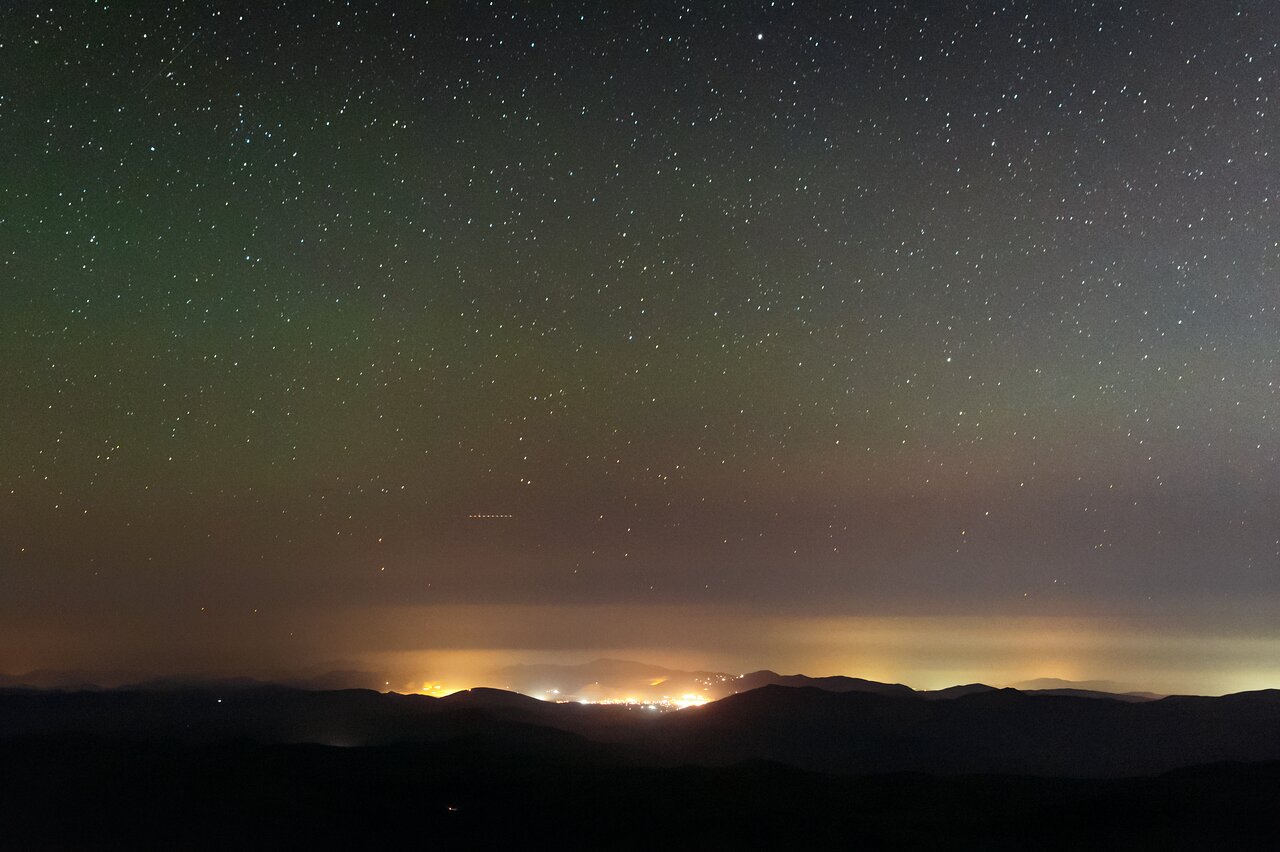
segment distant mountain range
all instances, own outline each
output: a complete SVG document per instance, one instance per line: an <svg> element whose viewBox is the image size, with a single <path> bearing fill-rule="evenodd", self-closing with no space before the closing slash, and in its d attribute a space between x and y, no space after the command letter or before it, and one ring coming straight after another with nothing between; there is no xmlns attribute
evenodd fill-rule
<svg viewBox="0 0 1280 852"><path fill-rule="evenodd" d="M657 837L665 848L954 848L995 849L1276 848L1280 779L1280 691L1128 701L971 685L930 693L850 678L815 680L831 688L767 684L702 706L667 712L633 706L547 702L505 690L478 688L439 698L362 690L320 691L238 681L186 685L171 682L89 691L0 688L0 809L6 848L362 848L374 842L413 842L416 848L648 848Z"/></svg>
<svg viewBox="0 0 1280 852"><path fill-rule="evenodd" d="M41 669L21 674L0 674L0 689L9 688L91 691L107 689L139 688L151 691L162 689L185 689L204 686L230 688L243 688L272 685L312 690L375 689L386 685L385 681L373 673L352 669L344 669L301 674L294 673L271 678L181 676L155 677L127 671L45 670Z"/></svg>
<svg viewBox="0 0 1280 852"><path fill-rule="evenodd" d="M765 670L736 675L721 672L677 670L630 661L604 659L577 665L512 665L494 672L487 680L506 689L549 700L574 700L597 701L604 699L629 698L636 702L657 701L691 695L715 700L768 685L810 686L833 692L857 691L891 695L911 695L915 690L900 684L887 684L851 677L811 677L804 675L784 675Z"/></svg>
<svg viewBox="0 0 1280 852"><path fill-rule="evenodd" d="M656 712L639 707L553 703L502 690L473 689L442 698L358 690L327 692L238 683L183 688L169 683L138 688L84 692L0 689L0 738L82 735L208 743L245 739L257 742L360 746L475 738L516 750L547 749L653 765L728 765L743 761L768 760L806 770L840 774L891 772L994 773L1095 777L1147 774L1216 761L1280 760L1280 691L1263 691L1212 698L1179 696L1147 701L1127 701L973 686L933 693L850 679L812 679L838 688L769 684L680 712Z"/></svg>
<svg viewBox="0 0 1280 852"><path fill-rule="evenodd" d="M636 704L691 695L716 700L769 685L812 687L831 692L863 692L900 696L917 695L933 699L946 699L997 688L979 683L955 686L939 690L915 690L903 684L892 684L845 676L784 675L767 669L741 674L707 671L685 671L635 661L601 659L577 665L531 664L505 666L478 679L481 684L550 701L595 701L631 698ZM309 690L384 689L388 683L378 674L353 668L312 673L280 675L271 679L175 676L159 678L128 672L94 672L78 670L38 670L22 674L0 674L0 687L91 691L112 688L138 688L150 691L199 687L239 689L270 685ZM1113 681L1072 681L1044 678L1010 685L1020 691L1132 701L1154 700L1164 696L1148 692L1128 691Z"/></svg>
<svg viewBox="0 0 1280 852"><path fill-rule="evenodd" d="M612 698L629 698L642 702L696 695L715 700L770 685L815 688L832 692L866 692L883 695L902 696L918 695L935 699L945 699L996 688L982 684L971 684L939 690L918 691L902 684L891 684L844 676L814 677L800 674L784 675L766 669L737 675L720 672L679 670L630 661L603 659L576 665L513 665L497 670L484 679L490 685L547 700L575 700L596 701ZM1057 694L1133 701L1152 700L1163 696L1152 693L1123 691L1119 685L1108 681L1073 682L1054 679L1043 679L1015 685L1022 692L1048 691Z"/></svg>

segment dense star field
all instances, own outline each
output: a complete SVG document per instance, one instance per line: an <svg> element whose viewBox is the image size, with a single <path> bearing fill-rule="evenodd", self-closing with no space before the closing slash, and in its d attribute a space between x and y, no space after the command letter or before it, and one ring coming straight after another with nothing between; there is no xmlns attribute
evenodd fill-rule
<svg viewBox="0 0 1280 852"><path fill-rule="evenodd" d="M1276 684L1280 656L1280 219L1275 198L1280 151L1280 10L1265 2L510 3L187 3L166 12L151 4L19 2L0 10L0 668L254 673L342 663L403 679L474 676L480 663L615 652L666 662L849 673L935 686L982 677L1112 677L1156 688L1206 692Z"/></svg>

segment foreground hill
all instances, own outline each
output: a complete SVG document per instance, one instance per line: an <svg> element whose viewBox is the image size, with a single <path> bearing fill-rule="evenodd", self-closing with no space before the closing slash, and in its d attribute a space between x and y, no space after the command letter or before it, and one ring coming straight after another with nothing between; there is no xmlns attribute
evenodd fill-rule
<svg viewBox="0 0 1280 852"><path fill-rule="evenodd" d="M234 849L371 848L393 843L416 849L827 849L1026 849L1099 850L1276 848L1280 835L1274 820L1280 781L1280 763L1200 767L1152 777L1100 780L906 774L847 777L821 775L761 761L725 767L654 767L595 761L556 751L534 756L466 738L441 743L349 748L235 742L213 746L68 737L0 740L0 807L6 849Z"/></svg>
<svg viewBox="0 0 1280 852"><path fill-rule="evenodd" d="M676 760L705 764L725 764L748 759L772 760L811 770L846 774L871 772L1000 773L1079 777L1111 777L1162 772L1191 765L1221 761L1280 760L1280 691L1267 691L1214 698L1174 697L1139 703L1002 690L977 691L946 701L770 686L722 700L692 713L676 715L653 742L654 748Z"/></svg>
<svg viewBox="0 0 1280 852"><path fill-rule="evenodd" d="M1140 703L964 686L950 698L770 685L682 712L544 702L501 690L477 689L440 699L352 690L330 692L224 684L214 687L58 692L0 689L0 818L5 826L3 848L302 848L412 842L416 848L468 848L521 845L537 848L849 848L1179 848L1274 847L1279 840L1273 817L1280 804L1280 694L1273 691L1209 698L1175 697Z"/></svg>
<svg viewBox="0 0 1280 852"><path fill-rule="evenodd" d="M245 739L265 743L310 743L345 746L446 742L467 736L510 746L534 744L581 753L603 750L646 765L722 765L764 759L812 771L842 774L881 772L1008 773L1072 777L1110 777L1155 773L1211 762L1280 760L1280 691L1264 691L1213 698L1176 696L1154 701L1131 702L1010 690L972 689L942 701L917 693L850 691L770 685L685 711L660 713L637 708L545 702L502 690L478 689L438 698L350 690L326 692L259 686L232 688L106 690L93 692L0 691L0 737L78 735L205 744Z"/></svg>

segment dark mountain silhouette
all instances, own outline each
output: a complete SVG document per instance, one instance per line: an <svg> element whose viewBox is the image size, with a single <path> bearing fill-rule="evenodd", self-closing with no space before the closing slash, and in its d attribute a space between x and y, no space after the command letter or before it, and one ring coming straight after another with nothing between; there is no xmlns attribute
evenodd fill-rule
<svg viewBox="0 0 1280 852"><path fill-rule="evenodd" d="M540 713L549 708L547 702L520 693L485 687L479 687L457 692L436 700L443 705L451 707L481 707L490 709L509 708L522 710L533 713Z"/></svg>
<svg viewBox="0 0 1280 852"><path fill-rule="evenodd" d="M1267 691L1212 698L1177 696L1139 704L975 686L958 687L953 698L770 685L680 712L545 702L501 690L474 689L441 699L353 690L318 692L269 685L226 684L177 690L170 685L89 692L0 690L0 814L10 848L288 848L412 841L421 848L469 848L517 845L605 848L698 847L926 848L1171 848L1274 845L1280 785L1280 692Z"/></svg>
<svg viewBox="0 0 1280 852"><path fill-rule="evenodd" d="M626 660L602 659L576 665L537 664L509 666L491 673L486 679L490 684L545 700L596 700L626 696L639 701L655 701L692 694L715 700L769 685L816 688L833 692L863 692L902 697L919 695L938 700L950 699L975 692L995 689L984 684L972 684L937 690L918 691L902 684L891 684L844 676L814 677L801 674L785 675L767 669L734 675L722 672L685 671ZM1019 687L1019 691L1129 701L1154 700L1163 696L1145 692L1124 692L1119 684L1106 681L1075 682L1052 679L1040 679Z"/></svg>
<svg viewBox="0 0 1280 852"><path fill-rule="evenodd" d="M915 690L901 684L888 684L846 676L812 677L804 675L783 675L767 670L763 670L742 675L728 682L734 693L748 692L765 686L810 687L832 692L867 692L881 695L908 696L915 695Z"/></svg>
<svg viewBox="0 0 1280 852"><path fill-rule="evenodd" d="M1060 696L1132 702L1143 702L1157 700L1165 696L1143 692L1121 693L1103 692L1092 690L1069 688L1058 688L1056 689L1038 689L1018 690L1024 694L1039 695Z"/></svg>
<svg viewBox="0 0 1280 852"><path fill-rule="evenodd" d="M977 693L995 691L995 687L979 683L958 685L938 690L923 691L919 693L922 697L933 700L944 700L956 698L966 695Z"/></svg>
<svg viewBox="0 0 1280 852"><path fill-rule="evenodd" d="M445 741L462 736L488 737L510 743L576 740L625 749L631 758L657 764L725 765L748 760L769 760L808 770L842 774L910 771L936 773L1007 773L1081 777L1109 777L1162 772L1185 766L1221 761L1280 760L1280 692L1266 691L1212 698L1179 696L1144 702L1107 701L1084 697L977 688L943 701L917 693L845 691L769 685L687 711L662 713L627 707L551 703L500 690L475 689L440 698L356 690L317 692L274 686L226 683L213 687L179 689L169 686L85 692L0 691L0 736L87 735L211 743L243 739L272 743L317 743L346 746Z"/></svg>
<svg viewBox="0 0 1280 852"><path fill-rule="evenodd" d="M1074 689L1108 693L1122 693L1128 691L1125 686L1116 681L1099 680L1076 681L1057 678L1045 677L1008 684L1006 686L1022 691L1064 689Z"/></svg>
<svg viewBox="0 0 1280 852"><path fill-rule="evenodd" d="M224 849L369 848L395 843L418 849L560 848L565 849L787 849L1165 849L1274 848L1280 837L1274 818L1280 763L1197 767L1154 777L1083 781L1034 777L901 775L830 776L761 761L726 767L654 767L561 752L510 752L505 744L465 738L443 742L343 748L306 744L265 744L242 740L216 745L80 737L0 739L0 814L4 819L4 847L18 849Z"/></svg>
<svg viewBox="0 0 1280 852"><path fill-rule="evenodd" d="M548 700L585 698L590 701L608 697L630 696L642 702L692 694L715 700L768 685L809 686L836 692L860 691L903 696L914 694L914 690L902 684L888 684L846 676L814 677L800 674L784 675L767 669L738 675L721 672L677 670L633 661L601 659L578 665L514 665L495 671L486 679L494 685Z"/></svg>
<svg viewBox="0 0 1280 852"><path fill-rule="evenodd" d="M666 846L846 846L851 838L875 848L1014 848L1120 848L1257 843L1276 836L1272 821L1280 793L1280 691L1128 702L966 685L938 694L769 685L684 711L547 702L496 689L474 689L441 698L357 690L322 692L238 682L195 687L158 683L147 687L79 692L0 689L0 815L13 848L239 847L363 844L379 839L413 840L427 849L515 844L640 848L659 832Z"/></svg>
<svg viewBox="0 0 1280 852"><path fill-rule="evenodd" d="M34 670L23 674L0 674L0 688L55 689L67 689L83 691L101 689L103 675L71 670ZM125 682L135 678L117 674L115 682Z"/></svg>
<svg viewBox="0 0 1280 852"><path fill-rule="evenodd" d="M48 670L42 669L20 674L0 674L0 688L57 689L67 691L81 691L128 688L157 689L163 688L186 689L225 686L229 688L270 685L281 685L310 690L375 689L385 686L387 681L375 673L353 669L320 670L303 673L283 673L268 679L244 677L221 677L205 675L146 677L136 672L118 671Z"/></svg>
<svg viewBox="0 0 1280 852"><path fill-rule="evenodd" d="M1054 678L1040 678L1011 684L1010 687L1023 692L1035 692L1049 694L1074 695L1081 697L1104 697L1133 701L1156 700L1166 696L1157 693L1129 689L1117 682L1105 680L1073 681Z"/></svg>
<svg viewBox="0 0 1280 852"><path fill-rule="evenodd" d="M1242 694L1220 698L1175 697L1140 703L1021 693L1014 690L981 691L944 701L768 687L705 706L698 714L682 714L664 734L667 753L704 763L729 763L750 758L775 760L810 770L845 773L900 771L1009 773L1082 777L1097 777L1155 773L1198 763L1280 759L1280 696L1272 692Z"/></svg>

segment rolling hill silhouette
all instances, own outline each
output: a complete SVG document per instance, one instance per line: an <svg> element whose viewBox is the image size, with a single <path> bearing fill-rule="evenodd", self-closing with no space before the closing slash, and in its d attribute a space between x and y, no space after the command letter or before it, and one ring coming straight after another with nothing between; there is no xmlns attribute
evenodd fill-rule
<svg viewBox="0 0 1280 852"><path fill-rule="evenodd" d="M1271 690L1210 698L1179 696L1135 702L968 685L931 694L890 686L879 692L849 678L846 691L772 684L683 711L546 702L498 689L475 689L440 698L349 690L322 692L238 682L182 688L171 684L80 692L0 689L0 813L12 848L178 847L289 846L411 841L426 848L527 843L532 831L542 845L640 848L656 827L666 846L844 845L853 837L874 848L968 847L973 848L1112 848L1249 843L1276 836L1272 818L1280 793L1280 692Z"/></svg>
<svg viewBox="0 0 1280 852"><path fill-rule="evenodd" d="M843 774L908 771L939 773L1007 773L1081 777L1109 777L1160 772L1210 762L1280 760L1280 691L1261 691L1214 698L1179 696L1139 702L973 687L959 688L948 701L888 684L883 692L864 689L866 682L852 681L847 691L771 684L680 713L656 713L634 708L547 702L497 689L473 689L442 698L356 690L321 692L262 685L224 684L216 688L141 688L87 692L0 691L0 729L5 737L75 734L206 743L243 739L271 743L316 743L346 746L445 741L461 736L487 736L514 743L572 736L587 742L623 747L655 764L723 765L748 760L769 760L809 770Z"/></svg>
<svg viewBox="0 0 1280 852"><path fill-rule="evenodd" d="M938 690L917 691L907 686L844 676L815 677L802 674L785 675L767 669L736 675L723 672L679 670L628 660L600 659L576 665L543 664L507 666L489 674L485 681L505 689L548 700L594 700L625 695L640 701L658 700L664 697L693 693L715 700L770 685L817 688L834 692L865 692L903 697L920 694L935 699L948 699L970 692L996 689L984 684L973 684ZM1137 701L1164 697L1149 692L1123 691L1119 684L1102 681L1076 682L1047 678L1016 685L1020 691Z"/></svg>

